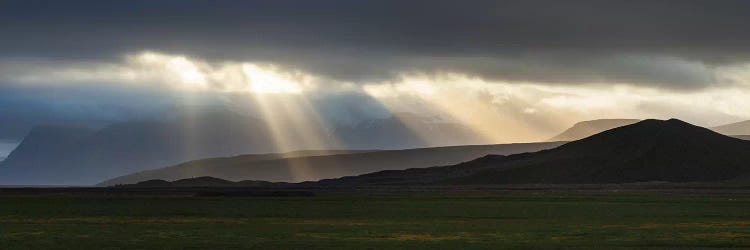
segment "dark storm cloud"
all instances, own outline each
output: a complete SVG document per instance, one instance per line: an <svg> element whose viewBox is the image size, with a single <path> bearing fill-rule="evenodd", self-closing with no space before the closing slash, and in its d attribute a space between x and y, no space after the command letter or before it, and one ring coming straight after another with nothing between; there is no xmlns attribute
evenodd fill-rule
<svg viewBox="0 0 750 250"><path fill-rule="evenodd" d="M558 83L619 82L677 89L697 89L714 83L712 67L750 61L750 1L599 1L289 1L3 1L0 6L0 56L7 58L26 57L102 60L141 50L153 50L191 55L215 60L264 61L282 64L337 79L352 80L383 80L401 72L418 71L457 71L481 76L488 79Z"/></svg>

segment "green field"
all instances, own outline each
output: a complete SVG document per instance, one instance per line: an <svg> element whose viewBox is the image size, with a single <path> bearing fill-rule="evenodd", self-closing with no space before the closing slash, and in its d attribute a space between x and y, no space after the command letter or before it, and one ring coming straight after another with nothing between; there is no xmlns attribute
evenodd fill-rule
<svg viewBox="0 0 750 250"><path fill-rule="evenodd" d="M398 195L378 194L319 194L315 197L265 198L131 197L54 195L36 196L0 196L0 249L224 249L247 248L265 249L292 248L299 249L334 248L381 249L394 248L427 249L568 248L602 248L631 247L639 248L730 247L750 248L750 194L669 194L661 192L624 193L612 192L525 192L427 194L411 193Z"/></svg>

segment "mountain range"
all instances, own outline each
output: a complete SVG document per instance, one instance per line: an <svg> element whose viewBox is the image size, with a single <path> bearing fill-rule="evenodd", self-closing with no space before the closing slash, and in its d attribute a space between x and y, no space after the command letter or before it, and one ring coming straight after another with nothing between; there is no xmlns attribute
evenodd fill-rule
<svg viewBox="0 0 750 250"><path fill-rule="evenodd" d="M713 127L711 127L711 129L719 133L727 135L741 135L746 136L750 135L750 120L739 122Z"/></svg>
<svg viewBox="0 0 750 250"><path fill-rule="evenodd" d="M99 130L74 127L47 126L34 128L23 141L0 165L0 184L50 184L67 185L90 184L98 182L105 178L190 160L221 155L234 155L250 151L273 152L274 148L266 142L271 141L262 123L246 117L242 118L218 114L208 114L198 119L185 118L171 122L131 122L117 123Z"/></svg>
<svg viewBox="0 0 750 250"><path fill-rule="evenodd" d="M166 121L134 121L115 123L100 129L65 126L40 126L33 128L16 149L11 152L4 161L0 162L0 183L5 185L18 184L28 185L41 184L70 185L94 184L106 179L140 171L172 165L187 161L212 157L222 157L246 154L265 154L283 151L339 149L387 149L440 146L444 143L469 144L482 142L470 130L460 125L441 122L419 116L406 114L367 121L348 127L328 128L320 124L303 124L306 133L320 135L314 142L308 141L295 124L302 124L294 121L285 121L272 127L261 120L226 111L216 111L182 114ZM295 143L282 150L275 144L274 131L282 131L287 141ZM435 135L428 142L415 134L414 130L427 131Z"/></svg>
<svg viewBox="0 0 750 250"><path fill-rule="evenodd" d="M293 182L362 174L382 170L394 170L454 164L490 154L505 155L540 150L563 144L522 144L473 146L468 148L487 147L481 150L471 150L464 154L451 153L442 158L426 149L403 151L397 158L373 157L399 151L375 152L369 151L384 149L419 148L446 145L485 143L480 137L461 125L407 113L399 113L387 118L368 120L354 125L330 128L317 124L306 124L306 131L325 135L316 145L305 144L301 134L289 132L289 141L298 142L289 152L279 154L269 126L259 119L234 113L217 111L181 114L162 122L144 121L120 122L98 129L64 126L40 126L33 129L19 146L0 163L0 183L6 185L16 184L31 185L38 184L81 185L98 183L108 179L104 184L132 183L152 178L172 180L207 175L238 180L245 179ZM570 140L628 125L640 121L631 119L606 119L580 122L551 140ZM750 121L710 128L725 133L750 133ZM215 163L213 159L180 164L187 161L208 158L244 155ZM397 159L412 159L421 155L430 159L421 159L403 163ZM285 123L280 126L282 130L295 130ZM750 139L748 135L732 135L738 138ZM346 167L341 167L340 157L345 158ZM358 155L342 157L344 153ZM357 150L335 150L341 148ZM461 147L447 147L457 150Z"/></svg>
<svg viewBox="0 0 750 250"><path fill-rule="evenodd" d="M548 150L504 156L500 155L490 155L456 165L395 171L382 171L364 175L325 180L315 183L326 185L349 185L430 184L467 185L510 184L577 184L600 183L666 182L710 182L734 180L746 180L750 174L750 141L743 140L723 135L702 127L695 126L679 120L646 120L610 130Z"/></svg>
<svg viewBox="0 0 750 250"><path fill-rule="evenodd" d="M597 120L592 120L579 122L575 124L561 133L547 140L550 141L572 141L582 139L601 132L611 129L631 124L641 121L637 119L599 119Z"/></svg>

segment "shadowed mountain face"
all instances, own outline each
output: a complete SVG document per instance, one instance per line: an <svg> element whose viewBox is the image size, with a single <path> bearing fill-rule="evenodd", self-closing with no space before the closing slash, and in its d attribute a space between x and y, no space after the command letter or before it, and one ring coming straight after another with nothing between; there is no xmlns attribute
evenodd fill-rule
<svg viewBox="0 0 750 250"><path fill-rule="evenodd" d="M96 131L92 129L68 127L50 126L43 126L32 130L27 136L23 143L17 146L2 163L1 167L11 166L17 162L24 162L24 165L30 166L64 162L69 157L71 152L75 151L87 138L95 134ZM0 178L3 178L8 175L4 173ZM41 155L36 153L38 152L45 152Z"/></svg>
<svg viewBox="0 0 750 250"><path fill-rule="evenodd" d="M71 185L92 184L105 178L180 162L191 159L225 155L234 155L251 151L272 152L274 149L261 122L246 117L238 118L222 115L211 115L200 119L180 120L173 122L131 122L115 124L100 130L96 130L66 127L38 127L32 130L24 140L0 165L0 183L28 185L35 184L67 184Z"/></svg>
<svg viewBox="0 0 750 250"><path fill-rule="evenodd" d="M680 182L701 182L720 181L744 178L750 174L750 141L725 136L707 129L673 119L668 121L648 120L606 131L584 139L568 143L556 148L539 152L505 156L490 156L453 166L403 171L380 172L356 177L324 181L323 184L383 184L406 183L481 184L541 183L546 184L591 183L623 183L657 181Z"/></svg>
<svg viewBox="0 0 750 250"><path fill-rule="evenodd" d="M120 184L129 184L152 179L174 180L202 176L210 176L234 181L247 180L254 180L280 182L290 182L309 181L368 173L383 170L393 170L413 168L424 168L432 166L454 164L474 159L489 154L513 154L525 152L532 152L555 147L563 144L557 141L548 143L531 143L445 147L399 150L388 150L371 152L312 156L289 157L281 159L272 159L256 156L243 156L195 161L161 169L145 171L112 179L99 184L106 186Z"/></svg>
<svg viewBox="0 0 750 250"><path fill-rule="evenodd" d="M746 121L728 124L720 126L712 127L711 129L719 133L727 135L750 135L750 120Z"/></svg>
<svg viewBox="0 0 750 250"><path fill-rule="evenodd" d="M641 121L636 119L600 119L598 120L594 120L579 122L572 127L566 130L560 134L554 137L549 139L548 141L572 141L582 139L601 132L611 129L631 124Z"/></svg>

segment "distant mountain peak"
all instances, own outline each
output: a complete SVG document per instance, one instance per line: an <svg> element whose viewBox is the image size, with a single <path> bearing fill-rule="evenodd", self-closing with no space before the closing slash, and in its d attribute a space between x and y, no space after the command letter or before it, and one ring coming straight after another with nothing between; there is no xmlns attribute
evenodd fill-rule
<svg viewBox="0 0 750 250"><path fill-rule="evenodd" d="M405 171L392 171L328 181L322 184L369 185L414 184L454 184L477 185L508 184L583 184L606 183L626 183L660 181L673 182L705 182L726 181L750 177L750 142L726 136L702 127L696 126L678 119L659 120L649 119L632 124L608 130L583 139L567 143L559 147L532 153L526 153L506 156L488 156L451 166Z"/></svg>
<svg viewBox="0 0 750 250"><path fill-rule="evenodd" d="M481 182L522 183L615 183L657 181L681 182L690 181L716 181L727 180L750 174L750 157L746 156L750 146L749 142L726 136L702 127L693 125L678 119L659 120L649 119L632 124L613 129L539 153L529 154L512 163L500 162L509 170L496 172L493 179L489 175L481 177Z"/></svg>
<svg viewBox="0 0 750 250"><path fill-rule="evenodd" d="M750 135L750 120L744 120L746 121L742 121L719 126L713 127L711 129L717 132L727 135Z"/></svg>
<svg viewBox="0 0 750 250"><path fill-rule="evenodd" d="M600 132L619 127L632 124L641 121L637 119L598 119L596 120L582 121L575 124L570 128L564 131L556 136L549 139L548 141L572 141L580 139L596 134Z"/></svg>

